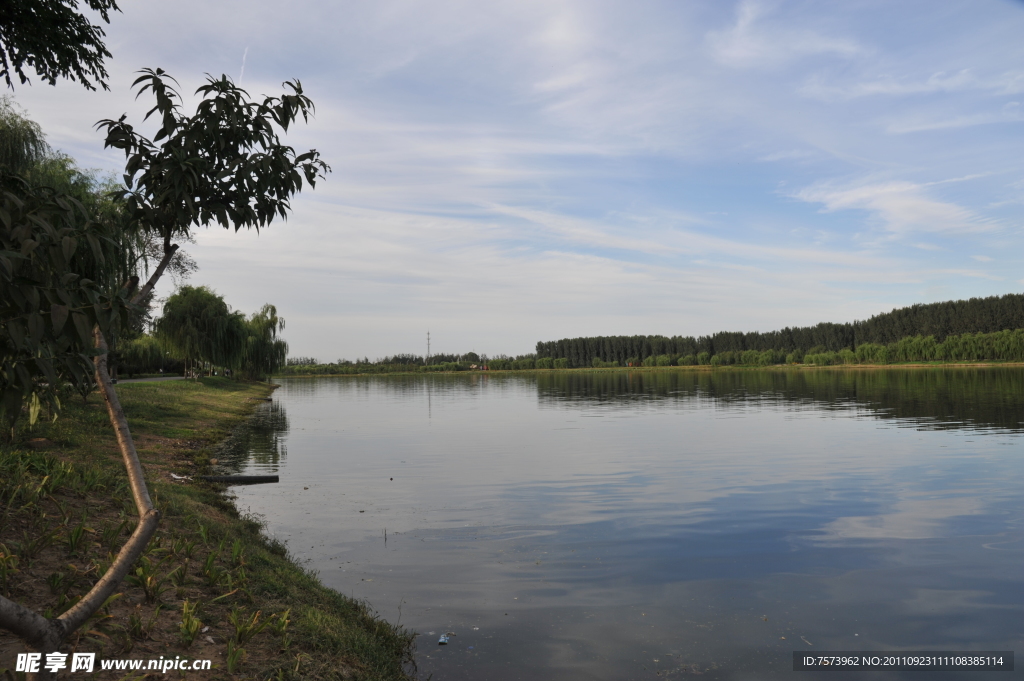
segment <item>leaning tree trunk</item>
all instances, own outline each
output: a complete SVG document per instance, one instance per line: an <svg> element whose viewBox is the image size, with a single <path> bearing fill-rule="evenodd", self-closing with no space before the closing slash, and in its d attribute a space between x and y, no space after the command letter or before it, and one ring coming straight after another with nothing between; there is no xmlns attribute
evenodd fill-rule
<svg viewBox="0 0 1024 681"><path fill-rule="evenodd" d="M144 475L125 415L108 372L108 348L105 337L97 326L94 330L95 347L100 353L94 358L95 378L99 391L103 397L126 469L132 494L140 519L131 536L121 549L109 569L75 605L57 617L49 619L20 604L0 596L0 626L22 637L31 649L44 654L58 651L67 638L99 610L118 587L134 563L139 558L158 527L160 512L154 507L145 482ZM165 247L165 254L155 274L132 300L135 304L153 287L159 274L163 272L178 247ZM27 679L55 679L56 674L43 670L35 674L27 674ZM137 287L139 278L133 277L127 286L129 293Z"/></svg>
<svg viewBox="0 0 1024 681"><path fill-rule="evenodd" d="M48 619L26 607L0 596L0 625L22 637L35 650L43 653L56 652L68 637L98 611L117 588L134 563L141 555L157 528L161 513L154 507L149 495L142 469L125 416L107 370L106 340L97 328L94 333L96 347L103 353L95 358L95 372L97 384L106 404L127 471L131 490L139 515L139 523L109 569L78 603L58 617ZM47 678L52 675L43 671L36 678Z"/></svg>

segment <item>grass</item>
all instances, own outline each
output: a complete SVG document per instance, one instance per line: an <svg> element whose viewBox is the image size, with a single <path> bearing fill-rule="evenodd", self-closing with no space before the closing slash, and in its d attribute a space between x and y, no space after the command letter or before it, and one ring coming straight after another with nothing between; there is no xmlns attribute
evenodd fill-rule
<svg viewBox="0 0 1024 681"><path fill-rule="evenodd" d="M159 531L114 598L69 641L69 648L107 658L183 657L214 660L212 671L188 671L188 679L411 679L413 634L379 618L367 604L323 587L314 575L290 561L285 546L267 538L257 520L241 516L219 486L173 480L170 474L192 475L206 471L213 449L270 393L272 387L218 378L204 380L122 384L117 388L134 435L154 501L163 514ZM52 617L71 606L94 583L132 531L136 514L112 431L98 395L84 403L80 397L69 398L60 419L21 432L19 445L0 449L0 593ZM0 679L24 646L16 637L0 631ZM95 678L122 678L123 672L96 672Z"/></svg>

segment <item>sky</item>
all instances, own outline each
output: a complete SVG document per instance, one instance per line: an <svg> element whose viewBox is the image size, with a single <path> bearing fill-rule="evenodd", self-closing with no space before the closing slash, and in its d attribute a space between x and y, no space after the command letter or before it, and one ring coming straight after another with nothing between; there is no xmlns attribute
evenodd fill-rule
<svg viewBox="0 0 1024 681"><path fill-rule="evenodd" d="M188 108L206 74L227 74L255 96L281 94L284 80L298 78L316 106L315 119L288 132L287 141L300 151L316 148L333 169L327 180L296 197L290 217L258 233L205 228L187 249L201 267L189 283L208 285L245 313L272 302L284 318L291 355L329 360L425 352L428 330L432 352L532 353L536 342L575 336L633 334L693 335L851 321L917 303L1022 292L1024 277L1024 3L1018 0L662 1L545 0L321 2L123 0L107 28L109 91L90 92L71 81L15 87L14 98L43 127L52 146L105 173L123 170L123 155L104 148L94 122L123 115L139 127L151 100L135 100L130 84L141 67L163 68L180 81ZM174 288L166 279L157 291L166 297Z"/></svg>

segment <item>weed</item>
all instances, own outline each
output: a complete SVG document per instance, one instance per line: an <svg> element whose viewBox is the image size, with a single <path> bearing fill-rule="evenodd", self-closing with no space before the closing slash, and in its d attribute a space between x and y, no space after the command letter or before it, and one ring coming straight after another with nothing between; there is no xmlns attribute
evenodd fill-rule
<svg viewBox="0 0 1024 681"><path fill-rule="evenodd" d="M69 533L68 534L66 540L69 550L72 555L76 555L78 554L82 544L82 540L85 535L85 529L84 525L80 524Z"/></svg>
<svg viewBox="0 0 1024 681"><path fill-rule="evenodd" d="M234 639L240 645L244 645L265 628L272 622L272 618L260 622L261 611L257 611L251 615L247 616L238 609L233 609L229 615L229 621L235 629L235 634Z"/></svg>
<svg viewBox="0 0 1024 681"><path fill-rule="evenodd" d="M45 579L50 591L54 595L64 595L71 586L71 581L66 573L60 572L54 572Z"/></svg>
<svg viewBox="0 0 1024 681"><path fill-rule="evenodd" d="M40 532L36 537L30 538L28 532L23 532L23 540L18 543L18 554L27 566L31 566L33 559L43 550L54 543L57 533L57 528L53 528L45 532Z"/></svg>
<svg viewBox="0 0 1024 681"><path fill-rule="evenodd" d="M191 603L186 600L182 607L182 619L179 628L180 637L183 643L186 648L190 647L199 633L203 625L198 616L198 603Z"/></svg>
<svg viewBox="0 0 1024 681"><path fill-rule="evenodd" d="M240 539L236 539L232 545L231 554L232 563L235 567L239 568L246 564L243 545Z"/></svg>
<svg viewBox="0 0 1024 681"><path fill-rule="evenodd" d="M144 556L140 560L138 566L133 573L126 576L125 580L141 588L145 594L146 602L151 603L158 601L168 587L164 585L169 575L158 577L158 569L163 564L163 560L155 564L148 558Z"/></svg>
<svg viewBox="0 0 1024 681"><path fill-rule="evenodd" d="M4 545L0 543L0 595L8 596L8 579L11 574L18 572L17 568L19 561L19 557L15 555Z"/></svg>
<svg viewBox="0 0 1024 681"><path fill-rule="evenodd" d="M144 625L142 616L141 605L137 606L135 610L129 615L128 622L128 631L134 639L143 640L149 639L163 604L156 607L151 618Z"/></svg>
<svg viewBox="0 0 1024 681"><path fill-rule="evenodd" d="M270 626L271 631L279 636L283 636L287 633L287 628L290 622L290 608L282 612L274 614L272 617L272 623Z"/></svg>
<svg viewBox="0 0 1024 681"><path fill-rule="evenodd" d="M202 539L204 544L208 545L210 542L210 535L208 527L202 524L203 523L198 523L198 530Z"/></svg>
<svg viewBox="0 0 1024 681"><path fill-rule="evenodd" d="M167 574L166 578L176 587L184 587L189 584L188 571L188 564L186 563L176 567Z"/></svg>
<svg viewBox="0 0 1024 681"><path fill-rule="evenodd" d="M113 550L118 540L129 523L124 519L118 526L111 523L105 524L101 532L101 544L109 549Z"/></svg>
<svg viewBox="0 0 1024 681"><path fill-rule="evenodd" d="M215 564L218 556L214 553L209 553L202 570L205 585L211 587L220 584L225 579L226 571Z"/></svg>
<svg viewBox="0 0 1024 681"><path fill-rule="evenodd" d="M61 524L65 526L69 524L71 519L71 512L69 504L52 496L50 498L57 508L58 512L61 516L62 520Z"/></svg>
<svg viewBox="0 0 1024 681"><path fill-rule="evenodd" d="M238 647L234 640L229 640L227 646L227 670L229 674L235 674L244 658L245 654L244 649Z"/></svg>

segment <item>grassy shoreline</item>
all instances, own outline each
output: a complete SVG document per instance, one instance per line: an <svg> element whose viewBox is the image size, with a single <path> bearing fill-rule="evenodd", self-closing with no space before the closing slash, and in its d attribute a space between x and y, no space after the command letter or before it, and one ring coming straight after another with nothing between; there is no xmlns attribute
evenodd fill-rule
<svg viewBox="0 0 1024 681"><path fill-rule="evenodd" d="M413 634L380 619L370 607L323 586L314 575L290 560L283 545L266 537L258 520L241 516L219 486L174 478L207 472L216 449L275 387L208 377L200 380L121 384L117 388L136 441L154 501L163 513L159 531L110 606L68 642L64 651L96 652L99 659L181 657L212 660L212 670L186 672L189 679L411 679ZM84 593L129 534L136 518L111 427L98 395L86 401L70 396L60 418L21 432L19 442L0 451L0 562L0 592L38 611L60 613ZM16 637L0 631L0 678L24 646ZM97 672L95 678L123 679L125 672Z"/></svg>

